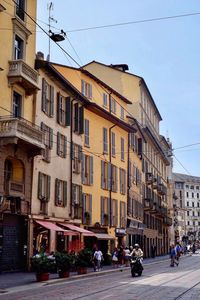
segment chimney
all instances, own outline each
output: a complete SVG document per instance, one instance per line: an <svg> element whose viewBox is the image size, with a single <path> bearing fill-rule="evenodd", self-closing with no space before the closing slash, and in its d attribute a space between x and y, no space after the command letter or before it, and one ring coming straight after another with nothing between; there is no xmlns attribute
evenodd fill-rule
<svg viewBox="0 0 200 300"><path fill-rule="evenodd" d="M111 64L110 66L113 68L117 69L124 72L129 70L129 68L127 64Z"/></svg>

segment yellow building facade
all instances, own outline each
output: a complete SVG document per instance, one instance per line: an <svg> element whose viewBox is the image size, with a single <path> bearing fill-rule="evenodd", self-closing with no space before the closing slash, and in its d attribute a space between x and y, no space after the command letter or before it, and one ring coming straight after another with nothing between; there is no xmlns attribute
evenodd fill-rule
<svg viewBox="0 0 200 300"><path fill-rule="evenodd" d="M0 1L0 28L10 29L0 35L0 79L1 85L0 108L0 178L1 176L0 185L0 226L1 236L0 240L1 252L1 270L11 270L26 268L28 257L28 228L29 226L27 218L30 213L31 201L32 177L33 157L41 152L43 148L43 135L39 127L33 124L34 102L34 95L39 90L38 81L38 73L34 70L35 47L35 24L31 22L26 13L30 14L35 20L36 16L36 1L18 1L17 4L10 0L8 1Z"/></svg>

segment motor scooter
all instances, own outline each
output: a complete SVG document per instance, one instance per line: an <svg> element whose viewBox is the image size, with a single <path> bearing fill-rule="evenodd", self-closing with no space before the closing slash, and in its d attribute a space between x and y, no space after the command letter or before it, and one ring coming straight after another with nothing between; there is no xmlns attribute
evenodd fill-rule
<svg viewBox="0 0 200 300"><path fill-rule="evenodd" d="M138 276L141 276L143 271L143 267L141 263L141 257L132 257L130 261L131 273L132 277L135 277L137 273Z"/></svg>

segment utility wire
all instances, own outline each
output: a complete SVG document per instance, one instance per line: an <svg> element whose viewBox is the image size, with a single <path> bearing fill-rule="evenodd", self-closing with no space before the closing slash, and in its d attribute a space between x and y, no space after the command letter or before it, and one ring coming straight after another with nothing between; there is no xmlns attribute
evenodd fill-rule
<svg viewBox="0 0 200 300"><path fill-rule="evenodd" d="M184 166L178 159L175 155L173 155L175 159L182 167L187 173L187 174L191 176L191 174Z"/></svg>
<svg viewBox="0 0 200 300"><path fill-rule="evenodd" d="M80 28L69 30L65 31L69 33L70 33L83 31L99 29L114 27L121 26L136 24L152 22L166 20L180 18L193 16L200 15L200 12L196 12L194 13L190 13L177 15L161 17L148 19L139 20L126 22L110 24L103 25L91 27Z"/></svg>

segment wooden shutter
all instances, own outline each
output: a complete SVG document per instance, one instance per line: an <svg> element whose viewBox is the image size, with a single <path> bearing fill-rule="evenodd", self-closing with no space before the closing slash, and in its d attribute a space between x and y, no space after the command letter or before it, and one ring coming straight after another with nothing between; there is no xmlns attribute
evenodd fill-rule
<svg viewBox="0 0 200 300"><path fill-rule="evenodd" d="M58 189L59 181L56 177L55 182L55 204L57 207L58 203Z"/></svg>
<svg viewBox="0 0 200 300"><path fill-rule="evenodd" d="M54 87L52 86L50 86L50 117L53 117L54 115Z"/></svg>
<svg viewBox="0 0 200 300"><path fill-rule="evenodd" d="M65 124L66 126L70 126L71 124L71 101L70 97L66 97L65 102L65 113L66 115L65 120Z"/></svg>
<svg viewBox="0 0 200 300"><path fill-rule="evenodd" d="M57 132L57 155L60 155L60 134L61 133Z"/></svg>
<svg viewBox="0 0 200 300"><path fill-rule="evenodd" d="M83 200L82 195L83 195L82 190L82 186L79 186L79 206L82 207L83 207L83 201L82 198Z"/></svg>
<svg viewBox="0 0 200 300"><path fill-rule="evenodd" d="M124 202L124 223L126 229L127 223L127 204L128 203Z"/></svg>
<svg viewBox="0 0 200 300"><path fill-rule="evenodd" d="M117 192L118 188L118 169L119 168L115 167L115 192Z"/></svg>
<svg viewBox="0 0 200 300"><path fill-rule="evenodd" d="M86 194L83 193L82 195L83 207L83 223L86 223L86 219L85 215L86 209Z"/></svg>
<svg viewBox="0 0 200 300"><path fill-rule="evenodd" d="M42 111L46 113L46 97L47 87L47 83L45 79L43 77L42 79L42 92L41 107Z"/></svg>
<svg viewBox="0 0 200 300"><path fill-rule="evenodd" d="M127 177L125 169L124 171L124 194L126 194L127 184L126 175Z"/></svg>
<svg viewBox="0 0 200 300"><path fill-rule="evenodd" d="M53 129L51 128L49 128L49 148L52 149L53 147Z"/></svg>
<svg viewBox="0 0 200 300"><path fill-rule="evenodd" d="M111 163L108 163L108 180L107 178L108 182L108 190L111 190L112 188L111 172L111 167L112 167Z"/></svg>
<svg viewBox="0 0 200 300"><path fill-rule="evenodd" d="M89 98L92 99L92 86L93 85L89 84Z"/></svg>
<svg viewBox="0 0 200 300"><path fill-rule="evenodd" d="M86 181L85 174L85 156L83 153L82 158L82 166L81 164L82 172L82 182L84 185Z"/></svg>
<svg viewBox="0 0 200 300"><path fill-rule="evenodd" d="M90 224L92 221L92 194L90 194L89 197L89 206L90 220Z"/></svg>
<svg viewBox="0 0 200 300"><path fill-rule="evenodd" d="M63 206L66 207L67 205L67 183L65 180L63 183Z"/></svg>
<svg viewBox="0 0 200 300"><path fill-rule="evenodd" d="M143 149L142 144L142 140L140 137L138 140L138 155L140 155L142 159L142 152L143 151L142 147Z"/></svg>
<svg viewBox="0 0 200 300"><path fill-rule="evenodd" d="M50 195L51 181L51 177L47 175L47 201L51 200L50 199Z"/></svg>
<svg viewBox="0 0 200 300"><path fill-rule="evenodd" d="M84 108L82 104L79 108L79 134L83 134L84 132Z"/></svg>
<svg viewBox="0 0 200 300"><path fill-rule="evenodd" d="M43 196L42 193L42 173L40 172L38 172L38 199L40 199L41 200Z"/></svg>
<svg viewBox="0 0 200 300"><path fill-rule="evenodd" d="M59 91L57 94L57 123L60 124L61 117L60 113L61 115L61 108L60 110L61 104L61 99Z"/></svg>
<svg viewBox="0 0 200 300"><path fill-rule="evenodd" d="M74 106L74 131L77 132L79 131L79 103L75 103Z"/></svg>
<svg viewBox="0 0 200 300"><path fill-rule="evenodd" d="M105 165L104 161L101 161L101 188L104 189L105 187L105 180L104 182L105 174Z"/></svg>
<svg viewBox="0 0 200 300"><path fill-rule="evenodd" d="M120 175L120 193L122 193L122 169L120 167L119 171Z"/></svg>
<svg viewBox="0 0 200 300"><path fill-rule="evenodd" d="M81 81L81 91L84 96L85 94L85 83L82 79Z"/></svg>
<svg viewBox="0 0 200 300"><path fill-rule="evenodd" d="M64 152L63 157L66 158L67 154L67 138L68 137L64 136Z"/></svg>
<svg viewBox="0 0 200 300"><path fill-rule="evenodd" d="M82 159L82 146L78 146L78 159L80 163Z"/></svg>
<svg viewBox="0 0 200 300"><path fill-rule="evenodd" d="M102 226L103 224L104 226L104 197L101 196L100 200L101 198L101 209L100 218L101 222L100 220Z"/></svg>
<svg viewBox="0 0 200 300"><path fill-rule="evenodd" d="M112 227L113 225L113 199L111 199L110 206L110 212L111 222L110 223Z"/></svg>
<svg viewBox="0 0 200 300"><path fill-rule="evenodd" d="M89 181L90 185L93 185L93 157L90 157L90 183Z"/></svg>
<svg viewBox="0 0 200 300"><path fill-rule="evenodd" d="M129 176L128 181L128 187L130 188L132 184L132 179L131 181L132 177L131 175L132 175L131 171L132 173L132 164L130 160L128 163L128 169L129 167L128 172L128 176L129 174L128 178Z"/></svg>

